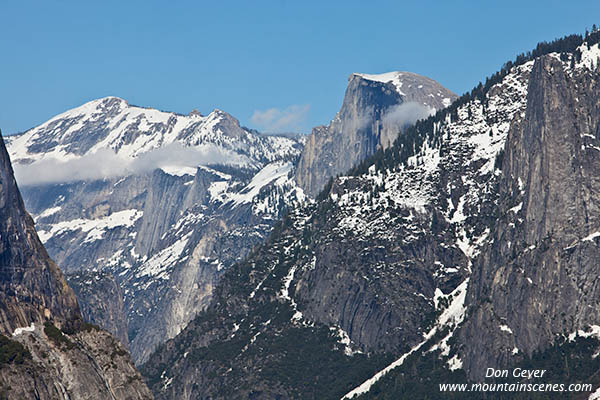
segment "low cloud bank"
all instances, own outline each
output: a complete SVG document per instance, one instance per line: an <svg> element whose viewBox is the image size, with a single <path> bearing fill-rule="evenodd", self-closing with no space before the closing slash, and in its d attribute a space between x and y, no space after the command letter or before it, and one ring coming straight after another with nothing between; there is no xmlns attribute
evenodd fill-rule
<svg viewBox="0 0 600 400"><path fill-rule="evenodd" d="M426 118L435 113L435 109L416 102L406 102L392 107L384 114L383 123L388 126L393 125L404 127L414 124L418 120Z"/></svg>
<svg viewBox="0 0 600 400"><path fill-rule="evenodd" d="M13 167L18 184L23 186L103 179L134 174L142 174L163 167L190 167L194 168L200 165L217 164L240 165L247 164L248 160L241 155L210 145L199 147L186 147L178 143L174 143L146 153L134 159L123 158L110 149L102 149L95 153L66 161L51 159L38 161L31 164L15 164Z"/></svg>

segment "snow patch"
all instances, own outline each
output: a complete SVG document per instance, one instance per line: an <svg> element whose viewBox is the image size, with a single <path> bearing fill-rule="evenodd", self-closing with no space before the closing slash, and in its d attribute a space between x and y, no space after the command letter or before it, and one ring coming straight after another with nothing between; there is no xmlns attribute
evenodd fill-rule
<svg viewBox="0 0 600 400"><path fill-rule="evenodd" d="M275 162L267 165L254 176L249 184L241 192L229 195L228 197L233 201L235 205L246 203L250 203L259 193L261 189L270 183L283 177L287 177L288 173L292 170L293 166L291 162Z"/></svg>
<svg viewBox="0 0 600 400"><path fill-rule="evenodd" d="M136 275L136 277L151 276L163 279L168 279L167 269L180 261L180 257L185 249L188 242L193 232L188 232L188 233L169 246L163 249L153 256L141 266Z"/></svg>
<svg viewBox="0 0 600 400"><path fill-rule="evenodd" d="M403 74L401 71L395 71L386 73L378 74L372 74L356 73L353 75L359 76L364 79L378 82L385 83L392 82L396 89L398 93L402 95L406 95L401 89L403 85L401 78Z"/></svg>
<svg viewBox="0 0 600 400"><path fill-rule="evenodd" d="M600 326L596 325L590 325L589 329L586 331L582 330L578 330L568 335L569 342L570 341L574 341L576 337L580 337L584 338L593 337L600 339Z"/></svg>
<svg viewBox="0 0 600 400"><path fill-rule="evenodd" d="M296 269L296 265L289 270L287 275L286 276L283 281L284 285L280 293L281 298L288 300L293 302L293 301L289 295L289 288L294 276Z"/></svg>
<svg viewBox="0 0 600 400"><path fill-rule="evenodd" d="M597 231L589 235L582 239L582 241L593 241L595 238L600 237L600 232Z"/></svg>
<svg viewBox="0 0 600 400"><path fill-rule="evenodd" d="M588 400L600 400L600 386L597 390L588 397Z"/></svg>
<svg viewBox="0 0 600 400"><path fill-rule="evenodd" d="M88 233L86 237L82 243L88 243L102 239L105 232L118 227L131 227L143 216L143 211L133 209L128 210L124 210L113 213L107 216L92 220L86 219L76 219L68 221L62 221L52 225L50 231L38 231L38 235L43 244L51 238L69 231L80 231Z"/></svg>
<svg viewBox="0 0 600 400"><path fill-rule="evenodd" d="M447 361L450 370L453 371L457 370L462 368L463 364L462 360L455 354L452 358Z"/></svg>
<svg viewBox="0 0 600 400"><path fill-rule="evenodd" d="M53 215L60 211L63 208L60 206L56 206L58 207L52 207L45 210L34 218L37 223L37 220Z"/></svg>
<svg viewBox="0 0 600 400"><path fill-rule="evenodd" d="M12 334L13 338L15 336L17 336L25 332L32 332L35 330L35 326L33 322L27 327L22 327L16 328L14 332Z"/></svg>
<svg viewBox="0 0 600 400"><path fill-rule="evenodd" d="M513 207L510 210L509 208L509 212L518 213L522 208L523 204L522 200L518 205Z"/></svg>
<svg viewBox="0 0 600 400"><path fill-rule="evenodd" d="M192 167L180 166L162 166L161 168L163 172L173 176L183 176L188 175L195 176L197 169Z"/></svg>
<svg viewBox="0 0 600 400"><path fill-rule="evenodd" d="M342 329L336 326L334 327L330 327L330 330L335 331L336 331L338 338L339 338L338 343L344 345L344 351L345 355L349 356L353 356L353 355L358 353L362 353L361 351L357 350L353 350L351 346L352 342L348 334Z"/></svg>
<svg viewBox="0 0 600 400"><path fill-rule="evenodd" d="M584 67L592 71L593 71L597 68L600 58L600 48L598 43L593 45L594 46L589 47L587 43L583 43L578 49L581 53L581 59L577 66L580 67Z"/></svg>

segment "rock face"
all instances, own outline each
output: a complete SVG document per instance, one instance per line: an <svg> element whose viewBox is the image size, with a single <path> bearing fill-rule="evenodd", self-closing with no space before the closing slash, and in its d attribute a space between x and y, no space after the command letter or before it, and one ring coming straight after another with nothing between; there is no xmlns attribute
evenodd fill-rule
<svg viewBox="0 0 600 400"><path fill-rule="evenodd" d="M121 99L111 97L91 102L62 114L31 130L8 140L18 177L28 184L22 188L26 204L33 214L42 240L52 257L58 261L76 291L85 319L106 328L130 348L136 362L143 362L157 345L178 334L197 313L208 305L222 273L265 239L274 223L287 209L304 200L304 194L295 181L292 171L312 167L296 163L305 139L261 135L241 127L235 118L217 109L205 117L198 113L182 115L133 106ZM395 135L401 121L383 122L384 114L403 102L424 103L425 114L448 103L454 96L430 79L406 72L380 75L353 75L343 108L332 132L354 134L361 143L352 163L361 160L383 144L388 145L388 133ZM337 138L330 157L340 161ZM322 143L317 145L323 152L328 147ZM58 172L52 176L45 174L48 170Z"/></svg>
<svg viewBox="0 0 600 400"><path fill-rule="evenodd" d="M1 287L0 308L1 312L0 345L3 356L0 365L0 389L3 397L31 399L152 399L151 394L133 365L126 350L106 332L83 323L75 295L66 282L60 270L49 257L36 234L32 218L26 212L13 176L10 160L3 141L0 140L0 235L2 239L0 253Z"/></svg>
<svg viewBox="0 0 600 400"><path fill-rule="evenodd" d="M34 325L34 331L21 333L13 338L26 347L28 354L22 363L15 362L3 365L0 369L0 382L3 392L8 398L41 399L47 400L92 399L102 400L139 399L151 400L153 397L132 362L126 350L107 332L91 328L67 335L62 334L64 341L55 341L46 334L44 326Z"/></svg>
<svg viewBox="0 0 600 400"><path fill-rule="evenodd" d="M316 127L308 138L296 171L296 181L312 198L321 190L330 177L343 173L372 154L379 148L388 148L393 142L402 128L447 106L455 99L456 95L432 79L409 72L392 72L379 75L357 74L351 75L341 109L329 125Z"/></svg>
<svg viewBox="0 0 600 400"><path fill-rule="evenodd" d="M447 108L407 129L394 145L358 166L350 175L336 177L315 202L296 209L274 229L268 241L226 272L216 288L210 306L148 360L142 370L156 396L162 399L239 398L274 399L303 398L339 398L369 392L369 398L412 398L411 386L404 385L421 358L432 361L417 371L428 390L441 376L479 378L487 367L508 367L552 345L557 339L578 335L597 336L600 328L597 305L598 247L600 240L597 197L600 106L597 98L600 60L599 32L585 44L579 35L540 45L534 52L517 59ZM386 394L374 383L385 373L392 375ZM368 381L375 372L388 367L383 373Z"/></svg>
<svg viewBox="0 0 600 400"><path fill-rule="evenodd" d="M29 326L30 322L41 323L51 317L59 326L73 329L82 323L76 298L73 292L67 285L59 268L48 256L36 233L33 221L26 211L15 181L10 161L3 140L0 144L0 296L0 328L2 333L10 334L18 327Z"/></svg>
<svg viewBox="0 0 600 400"><path fill-rule="evenodd" d="M210 301L214 286L226 268L244 257L251 248L262 241L285 209L304 199L303 191L294 183L291 171L302 147L302 138L264 136L241 127L236 119L217 109L205 117L197 113L182 115L133 106L121 99L111 97L94 101L60 115L40 126L10 139L9 150L13 156L18 179L22 179L25 203L34 216L40 236L49 253L58 262L76 291L86 319L109 330L130 348L134 359L142 362L158 344L175 335ZM54 176L45 175L46 170L54 171ZM87 175L78 174L81 168Z"/></svg>
<svg viewBox="0 0 600 400"><path fill-rule="evenodd" d="M83 272L68 275L68 283L73 289L77 297L80 301L81 312L84 320L96 325L100 325L114 335L126 349L129 345L127 333L128 329L124 301L123 303L124 295L118 282L112 274L106 272L82 271Z"/></svg>
<svg viewBox="0 0 600 400"><path fill-rule="evenodd" d="M525 115L513 121L505 149L499 218L491 233L493 240L485 249L475 265L468 298L472 313L462 332L465 368L473 378L481 378L484 368L505 366L551 345L556 339L600 323L597 299L600 294L596 283L600 268L598 261L600 254L599 185L600 179L600 104L597 94L600 87L600 78L594 64L571 67L568 63L550 55L536 59L531 75ZM485 340L474 332L487 331Z"/></svg>

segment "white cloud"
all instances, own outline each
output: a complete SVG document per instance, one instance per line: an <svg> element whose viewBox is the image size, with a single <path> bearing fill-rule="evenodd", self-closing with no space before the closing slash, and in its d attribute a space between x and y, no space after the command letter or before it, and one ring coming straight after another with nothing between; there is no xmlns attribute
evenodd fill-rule
<svg viewBox="0 0 600 400"><path fill-rule="evenodd" d="M406 102L392 107L387 111L383 117L383 123L388 126L393 125L401 127L414 124L418 120L426 118L435 113L435 108L431 108L416 102Z"/></svg>
<svg viewBox="0 0 600 400"><path fill-rule="evenodd" d="M277 108L271 108L264 111L256 110L251 117L251 121L262 129L267 132L275 132L298 131L300 130L307 117L310 110L310 105L292 105L282 110Z"/></svg>
<svg viewBox="0 0 600 400"><path fill-rule="evenodd" d="M17 182L20 186L54 183L64 183L76 181L101 179L134 174L141 174L162 167L197 167L198 165L219 164L239 165L248 163L247 158L213 145L207 145L200 147L185 147L177 142L146 153L134 159L124 158L107 149L102 149L92 154L65 161L51 159L43 160L29 164L17 164L13 165Z"/></svg>

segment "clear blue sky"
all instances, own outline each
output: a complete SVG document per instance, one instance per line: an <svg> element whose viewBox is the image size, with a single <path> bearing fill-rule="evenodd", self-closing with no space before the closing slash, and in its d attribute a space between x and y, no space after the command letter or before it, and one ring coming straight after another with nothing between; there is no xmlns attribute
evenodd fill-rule
<svg viewBox="0 0 600 400"><path fill-rule="evenodd" d="M322 1L100 1L34 1L4 2L0 7L0 126L5 134L26 130L45 121L54 115L93 99L110 95L120 96L133 104L186 113L196 108L205 114L218 107L237 117L243 125L264 129L276 125L278 129L295 129L308 132L312 126L328 123L340 107L348 77L353 72L379 73L395 70L407 70L432 77L458 94L467 91L518 53L532 49L537 42L583 31L594 23L600 26L600 1L419 1ZM289 124L277 124L278 118L288 118Z"/></svg>

